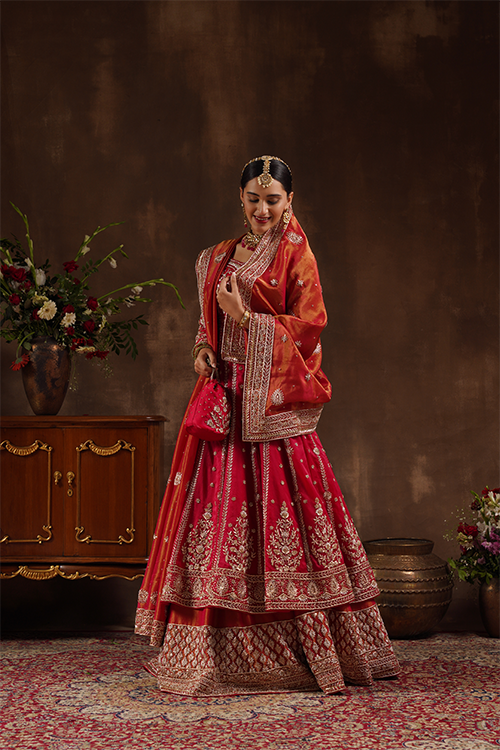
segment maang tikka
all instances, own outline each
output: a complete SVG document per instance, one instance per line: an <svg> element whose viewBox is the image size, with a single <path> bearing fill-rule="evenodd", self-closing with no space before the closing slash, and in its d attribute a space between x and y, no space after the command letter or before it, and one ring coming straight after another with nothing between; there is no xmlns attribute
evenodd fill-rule
<svg viewBox="0 0 500 750"><path fill-rule="evenodd" d="M251 159L245 166L242 171L242 174L250 163L257 161L263 161L263 171L257 178L258 184L264 188L268 188L271 184L273 180L270 170L271 161L275 160L281 162L288 170L291 177L292 173L289 166L279 157L268 155L265 155Z"/></svg>
<svg viewBox="0 0 500 750"><path fill-rule="evenodd" d="M267 155L262 157L263 165L263 170L262 174L257 177L257 181L260 186L264 188L268 188L271 184L274 179L270 173L270 164L273 157Z"/></svg>

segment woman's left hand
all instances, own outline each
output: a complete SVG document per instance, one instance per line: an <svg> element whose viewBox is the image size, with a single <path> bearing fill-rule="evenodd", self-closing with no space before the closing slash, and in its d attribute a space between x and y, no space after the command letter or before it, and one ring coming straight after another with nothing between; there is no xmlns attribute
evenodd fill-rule
<svg viewBox="0 0 500 750"><path fill-rule="evenodd" d="M238 288L235 273L233 273L230 278L230 290L227 289L227 280L222 280L217 293L217 301L222 310L232 317L238 322L240 321L245 311Z"/></svg>

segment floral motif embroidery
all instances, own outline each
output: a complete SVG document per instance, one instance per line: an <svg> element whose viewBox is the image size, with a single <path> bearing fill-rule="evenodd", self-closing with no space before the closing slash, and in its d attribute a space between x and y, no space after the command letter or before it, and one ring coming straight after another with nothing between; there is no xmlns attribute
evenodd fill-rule
<svg viewBox="0 0 500 750"><path fill-rule="evenodd" d="M281 341L284 343L286 343L287 340L288 342L288 338L286 334L285 334L281 337Z"/></svg>
<svg viewBox="0 0 500 750"><path fill-rule="evenodd" d="M311 536L311 550L320 565L324 567L329 567L333 562L337 563L342 562L341 556L339 557L339 548L334 529L331 523L325 514L318 498L315 499L315 507L316 517L315 519L314 530Z"/></svg>
<svg viewBox="0 0 500 750"><path fill-rule="evenodd" d="M304 240L302 236L292 231L288 231L286 234L287 238L293 243L298 245L302 244Z"/></svg>
<svg viewBox="0 0 500 750"><path fill-rule="evenodd" d="M199 571L202 570L207 570L210 560L212 538L214 532L212 518L212 505L208 504L198 524L189 533L185 543L182 548L183 558L188 569Z"/></svg>
<svg viewBox="0 0 500 750"><path fill-rule="evenodd" d="M297 341L295 341L295 345L299 348L302 346L302 342L299 340Z"/></svg>
<svg viewBox="0 0 500 750"><path fill-rule="evenodd" d="M284 403L284 396L283 392L279 389L277 389L272 393L271 397L271 401L273 405L280 405Z"/></svg>
<svg viewBox="0 0 500 750"><path fill-rule="evenodd" d="M311 373L307 372L309 373L306 373L305 378L306 381L310 381L312 376L311 377Z"/></svg>
<svg viewBox="0 0 500 750"><path fill-rule="evenodd" d="M321 344L318 340L318 343L316 347L313 352L313 354L320 354L321 352Z"/></svg>
<svg viewBox="0 0 500 750"><path fill-rule="evenodd" d="M251 538L248 519L248 515L244 507L234 526L230 530L224 548L223 547L226 560L233 570L240 572L245 572L249 565L250 560L254 558L256 553L253 549L253 542Z"/></svg>
<svg viewBox="0 0 500 750"><path fill-rule="evenodd" d="M299 287L303 287L305 282L301 279L299 279L297 280L297 284Z"/></svg>
<svg viewBox="0 0 500 750"><path fill-rule="evenodd" d="M226 253L225 252L216 256L214 259L215 262L218 263L224 258Z"/></svg>
<svg viewBox="0 0 500 750"><path fill-rule="evenodd" d="M302 559L302 553L298 531L293 527L293 523L285 503L283 501L280 511L280 517L277 522L276 527L270 536L269 541L269 556L272 563L275 567L282 571L293 571L297 569Z"/></svg>
<svg viewBox="0 0 500 750"><path fill-rule="evenodd" d="M181 472L177 472L175 476L174 483L175 486L179 485L181 482L182 477L182 473Z"/></svg>
<svg viewBox="0 0 500 750"><path fill-rule="evenodd" d="M278 281L278 280L274 278L270 280L271 285L276 286L277 286L279 282Z"/></svg>

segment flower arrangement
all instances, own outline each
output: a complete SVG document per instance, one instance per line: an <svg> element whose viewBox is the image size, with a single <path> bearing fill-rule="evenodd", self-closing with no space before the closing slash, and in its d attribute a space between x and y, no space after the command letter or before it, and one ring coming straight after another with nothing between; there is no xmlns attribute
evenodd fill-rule
<svg viewBox="0 0 500 750"><path fill-rule="evenodd" d="M455 540L459 542L461 554L458 559L449 559L449 566L457 572L460 579L472 583L476 581L489 583L491 579L500 576L500 488L490 489L486 486L480 495L472 491L473 499L470 508L473 513L468 519L463 514L454 536Z"/></svg>
<svg viewBox="0 0 500 750"><path fill-rule="evenodd" d="M122 349L136 359L138 352L131 330L148 324L143 315L111 323L108 318L121 312L122 306L129 308L140 302L151 302L151 298L141 297L142 289L160 284L173 288L182 307L183 303L176 287L160 278L127 284L99 297L92 296L89 287L89 280L103 265L117 268L116 253L128 258L122 244L98 260L83 260L90 251L90 244L96 236L110 227L120 225L122 221L96 228L92 235L86 235L74 258L63 263L61 271L51 276L49 259L40 265L36 265L27 216L11 203L25 224L28 249L27 253L16 238L14 243L4 239L0 240L1 259L0 278L2 319L0 334L7 342L18 341L16 358L10 367L17 371L29 363L32 338L43 336L52 337L62 346L89 359L105 360L111 350L118 355Z"/></svg>

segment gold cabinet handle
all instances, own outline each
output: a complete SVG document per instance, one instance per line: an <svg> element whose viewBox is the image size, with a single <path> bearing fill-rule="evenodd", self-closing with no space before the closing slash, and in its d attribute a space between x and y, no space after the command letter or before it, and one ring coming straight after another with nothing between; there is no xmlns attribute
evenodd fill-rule
<svg viewBox="0 0 500 750"><path fill-rule="evenodd" d="M72 484L75 477L75 475L72 471L68 471L66 475L68 486L67 494L70 498L73 494L73 488Z"/></svg>
<svg viewBox="0 0 500 750"><path fill-rule="evenodd" d="M53 475L54 480L54 484L57 486L62 478L62 473L59 471L55 471Z"/></svg>

